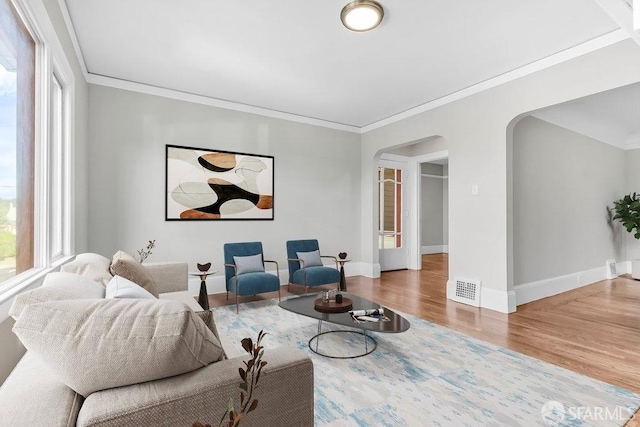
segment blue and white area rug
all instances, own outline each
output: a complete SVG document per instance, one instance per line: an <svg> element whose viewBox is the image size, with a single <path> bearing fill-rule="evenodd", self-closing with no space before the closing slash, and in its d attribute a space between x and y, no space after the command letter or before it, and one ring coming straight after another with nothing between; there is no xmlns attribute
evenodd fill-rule
<svg viewBox="0 0 640 427"><path fill-rule="evenodd" d="M317 333L318 321L279 308L276 300L242 304L239 315L235 313L235 305L213 309L218 329L228 353L243 354L239 340L245 337L255 337L262 328L269 334L263 342L267 362L269 348L284 346L296 347L308 353L313 360L315 375L315 420L317 426L621 426L638 410L640 396L626 390L474 338L409 315L402 315L412 323L409 331L398 334L374 334L378 344L376 351L367 356L355 359L330 359L311 353L307 340ZM351 334L323 334L320 344L322 350L331 354L346 354L351 351L362 351L364 346L361 337L352 341ZM323 329L342 329L336 325L323 323Z"/></svg>

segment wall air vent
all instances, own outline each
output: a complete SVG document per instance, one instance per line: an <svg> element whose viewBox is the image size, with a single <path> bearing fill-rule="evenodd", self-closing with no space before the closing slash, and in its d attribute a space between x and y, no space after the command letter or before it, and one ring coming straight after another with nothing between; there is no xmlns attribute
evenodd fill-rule
<svg viewBox="0 0 640 427"><path fill-rule="evenodd" d="M616 261L612 259L608 260L606 260L605 264L606 274L606 278L609 279L613 279L617 277L618 277L617 269L616 265Z"/></svg>
<svg viewBox="0 0 640 427"><path fill-rule="evenodd" d="M480 304L481 281L477 280L472 280L459 277L454 278L455 286L455 292L451 299L455 301L474 306L479 308Z"/></svg>

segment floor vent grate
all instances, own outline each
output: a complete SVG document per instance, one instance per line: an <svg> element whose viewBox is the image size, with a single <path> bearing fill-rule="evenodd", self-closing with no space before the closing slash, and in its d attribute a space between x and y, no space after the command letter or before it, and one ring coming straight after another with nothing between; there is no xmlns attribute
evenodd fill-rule
<svg viewBox="0 0 640 427"><path fill-rule="evenodd" d="M480 306L480 300L481 282L478 280L473 280L462 278L455 278L455 291L452 300L478 307Z"/></svg>
<svg viewBox="0 0 640 427"><path fill-rule="evenodd" d="M616 262L615 260L608 260L605 262L606 274L606 278L609 279L613 279L617 277L618 277Z"/></svg>

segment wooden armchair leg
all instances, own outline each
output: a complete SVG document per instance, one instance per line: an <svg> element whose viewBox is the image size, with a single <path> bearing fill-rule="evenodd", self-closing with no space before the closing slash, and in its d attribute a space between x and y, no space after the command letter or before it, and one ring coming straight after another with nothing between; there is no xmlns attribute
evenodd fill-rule
<svg viewBox="0 0 640 427"><path fill-rule="evenodd" d="M229 296L229 291L227 291L226 294L226 299L228 302Z"/></svg>
<svg viewBox="0 0 640 427"><path fill-rule="evenodd" d="M236 292L236 313L239 314L239 308L238 299L238 295Z"/></svg>
<svg viewBox="0 0 640 427"><path fill-rule="evenodd" d="M278 288L278 299L280 303L281 300L281 295L280 288Z"/></svg>

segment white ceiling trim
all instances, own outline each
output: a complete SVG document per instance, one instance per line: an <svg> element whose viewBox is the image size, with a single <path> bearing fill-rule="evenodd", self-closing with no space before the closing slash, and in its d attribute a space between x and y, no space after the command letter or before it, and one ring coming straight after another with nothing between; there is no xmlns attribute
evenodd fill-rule
<svg viewBox="0 0 640 427"><path fill-rule="evenodd" d="M633 0L633 28L636 32L640 32L640 0Z"/></svg>
<svg viewBox="0 0 640 427"><path fill-rule="evenodd" d="M451 94L363 127L351 126L255 106L247 105L155 86L87 73L87 83L127 90L211 106L287 120L356 133L364 133L439 107L544 69L622 41L630 37L622 28L543 59Z"/></svg>
<svg viewBox="0 0 640 427"><path fill-rule="evenodd" d="M270 109L256 106L248 105L180 91L93 74L88 71L80 45L65 0L58 0L59 5L81 68L87 83L127 90L216 107L254 114L356 133L365 133L439 107L544 69L622 41L632 36L629 31L622 28L550 56L461 90L362 127L347 125ZM640 7L635 7L639 4L640 0L633 0L634 4L634 25L636 20L636 15L640 15Z"/></svg>
<svg viewBox="0 0 640 427"><path fill-rule="evenodd" d="M390 124L416 115L481 92L561 63L603 48L629 38L628 34L624 29L619 29L563 51L532 63L453 93L411 109L363 127L361 129L362 133L368 132Z"/></svg>
<svg viewBox="0 0 640 427"><path fill-rule="evenodd" d="M88 80L88 72L82 51L79 44L75 30L73 26L67 6L65 0L57 0L62 13L64 21L71 39L72 44L85 79Z"/></svg>
<svg viewBox="0 0 640 427"><path fill-rule="evenodd" d="M614 22L627 32L630 37L637 43L640 45L640 34L637 33L635 28L635 15L638 11L631 10L625 1L615 0L594 0L610 17ZM634 6L637 6L638 1L634 0Z"/></svg>
<svg viewBox="0 0 640 427"><path fill-rule="evenodd" d="M171 89L144 84L88 73L87 83L115 88L189 102L231 110L254 114L301 123L350 132L357 133L361 133L361 129L357 127L293 114L250 105L243 104L184 92Z"/></svg>

